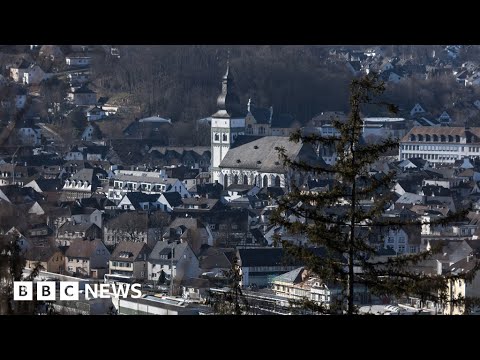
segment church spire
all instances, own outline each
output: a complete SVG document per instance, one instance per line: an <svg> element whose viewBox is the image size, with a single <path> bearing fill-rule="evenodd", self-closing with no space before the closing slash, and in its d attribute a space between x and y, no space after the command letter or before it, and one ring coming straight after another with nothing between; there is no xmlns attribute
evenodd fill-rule
<svg viewBox="0 0 480 360"><path fill-rule="evenodd" d="M217 99L218 111L212 116L226 118L242 116L242 112L240 110L240 104L238 96L233 92L234 78L230 66L230 61L228 57L227 62L227 68L225 74L222 79L222 89Z"/></svg>

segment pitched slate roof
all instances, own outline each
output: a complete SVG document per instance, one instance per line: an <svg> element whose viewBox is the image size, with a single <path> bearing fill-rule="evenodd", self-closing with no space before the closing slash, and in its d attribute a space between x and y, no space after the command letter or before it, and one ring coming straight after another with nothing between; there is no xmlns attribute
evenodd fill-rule
<svg viewBox="0 0 480 360"><path fill-rule="evenodd" d="M299 259L295 259L288 256L282 248L252 248L248 249L238 249L239 256L241 261L242 267L265 266L274 266L297 265L302 265L302 263ZM324 248L314 248L310 250L320 256L324 255L326 253Z"/></svg>
<svg viewBox="0 0 480 360"><path fill-rule="evenodd" d="M85 168L80 170L79 171L71 176L72 181L73 180L77 180L86 181L92 184L93 180L94 173L94 169L89 169Z"/></svg>
<svg viewBox="0 0 480 360"><path fill-rule="evenodd" d="M298 268L281 275L274 278L273 281L278 282L282 282L294 284L301 282L302 278L302 274L305 268L304 267L300 267Z"/></svg>
<svg viewBox="0 0 480 360"><path fill-rule="evenodd" d="M257 124L268 124L270 121L270 109L261 107L258 107L252 104L250 106L250 112L253 117L254 117Z"/></svg>
<svg viewBox="0 0 480 360"><path fill-rule="evenodd" d="M174 207L178 206L182 204L182 197L180 193L176 192L166 192L162 194L168 203L173 207Z"/></svg>
<svg viewBox="0 0 480 360"><path fill-rule="evenodd" d="M73 222L67 221L57 230L60 232L65 232L63 231L74 232L84 232L88 230L91 226L96 226L95 224L89 223L84 223L74 224Z"/></svg>
<svg viewBox="0 0 480 360"><path fill-rule="evenodd" d="M129 192L124 195L124 199L126 197L130 202L135 209L141 209L140 203L149 203L154 202L159 198L159 194L150 194L139 192Z"/></svg>
<svg viewBox="0 0 480 360"><path fill-rule="evenodd" d="M174 256L173 259L173 263L176 264L180 259L182 257L188 246L188 243L179 243L171 244L165 241L159 241L154 247L148 258L148 262L156 264L170 264L172 260L170 259L172 248L173 246L173 252ZM166 255L166 259L161 257Z"/></svg>
<svg viewBox="0 0 480 360"><path fill-rule="evenodd" d="M40 178L35 180L36 183L42 192L49 192L56 191L61 189L63 185L62 181L59 179L48 179Z"/></svg>
<svg viewBox="0 0 480 360"><path fill-rule="evenodd" d="M313 148L308 144L297 143L290 141L288 137L270 136L260 138L246 144L229 149L226 155L219 165L222 168L254 169L260 172L284 173L286 170L279 158L279 154L275 147L285 148L287 157L298 160L301 159L311 164L325 165L322 159L317 156Z"/></svg>
<svg viewBox="0 0 480 360"><path fill-rule="evenodd" d="M449 196L452 194L451 193L450 189L444 188L446 187L431 185L427 185L422 187L422 191L425 196Z"/></svg>
<svg viewBox="0 0 480 360"><path fill-rule="evenodd" d="M147 253L147 257L150 252L147 245L143 242L122 241L117 244L109 260L122 261L128 261L130 262L144 260L138 257L143 253Z"/></svg>
<svg viewBox="0 0 480 360"><path fill-rule="evenodd" d="M200 260L200 268L204 270L208 270L218 268L230 269L232 264L232 258L235 252L233 249L224 249L210 247L204 251L203 250L199 256Z"/></svg>
<svg viewBox="0 0 480 360"><path fill-rule="evenodd" d="M59 249L53 245L47 244L47 246L34 246L29 249L25 255L25 259L31 261L47 262Z"/></svg>
<svg viewBox="0 0 480 360"><path fill-rule="evenodd" d="M71 242L71 244L64 254L68 257L90 258L94 253L96 249L102 242L100 239L90 240L76 239Z"/></svg>
<svg viewBox="0 0 480 360"><path fill-rule="evenodd" d="M468 140L467 143L473 142L477 142L480 137L480 127L472 127L468 128L462 127L434 127L414 126L401 140L402 142L409 141L411 135L433 135L442 136L440 135L449 136L458 136L466 138L472 138L470 142ZM437 142L432 142L433 143L439 143ZM459 143L453 142L457 144Z"/></svg>

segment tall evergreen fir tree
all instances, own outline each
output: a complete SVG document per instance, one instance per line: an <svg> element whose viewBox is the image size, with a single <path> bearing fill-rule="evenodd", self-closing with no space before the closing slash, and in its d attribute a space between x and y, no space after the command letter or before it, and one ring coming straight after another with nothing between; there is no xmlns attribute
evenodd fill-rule
<svg viewBox="0 0 480 360"><path fill-rule="evenodd" d="M272 223L282 226L285 232L307 237L309 245L302 245L280 238L280 242L286 252L302 259L310 271L324 281L340 288L340 307L319 306L322 312L354 314L358 310L354 304L355 292L367 292L375 296L399 299L406 296L416 296L423 302L432 301L440 306L465 304L465 299L449 292L449 285L458 280L471 281L479 266L477 261L470 271L459 274L424 274L414 266L429 258L441 248L435 247L425 251L388 257L377 256L384 243L379 241L391 229L419 229L423 223L417 219L394 218L385 216L386 209L392 204L392 189L396 171L391 171L381 176L372 176L371 167L384 154L399 147L397 139L389 138L378 143L365 143L362 138L363 126L361 111L366 106L385 106L392 112L397 112L397 107L379 100L386 87L374 73L354 79L350 87L350 113L347 121L333 120L333 125L340 135L329 137L298 131L291 135L290 140L310 144L318 149L324 146L334 147L337 155L334 165L314 165L292 160L285 153L285 149L277 148L284 165L292 171L318 179L330 179L332 187L325 191L305 191L293 176L290 180L290 192L278 201L278 206L271 218ZM466 211L461 211L437 221L431 221L430 225L445 224L465 216ZM311 247L325 247L326 256L314 256Z"/></svg>
<svg viewBox="0 0 480 360"><path fill-rule="evenodd" d="M40 263L36 263L28 276L24 276L23 272L26 262L25 258L18 243L18 236L14 235L3 235L0 239L0 315L5 314L33 314L37 304L35 300L31 302L14 301L13 290L15 281L33 281L38 275L43 268Z"/></svg>

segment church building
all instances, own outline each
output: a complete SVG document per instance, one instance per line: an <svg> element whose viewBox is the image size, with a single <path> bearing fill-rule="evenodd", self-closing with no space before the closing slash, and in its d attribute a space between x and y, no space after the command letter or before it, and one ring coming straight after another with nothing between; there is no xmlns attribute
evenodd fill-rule
<svg viewBox="0 0 480 360"><path fill-rule="evenodd" d="M232 184L256 185L260 187L279 187L288 188L288 182L293 175L299 181L309 174L293 174L281 162L277 148L284 148L288 157L297 161L304 161L312 165L327 166L323 160L310 144L297 143L289 141L289 136L275 136L271 135L261 137L246 130L246 120L252 115L251 106L243 108L233 88L234 84L231 69L227 65L227 70L222 80L222 90L217 99L218 111L212 115L211 126L211 143L212 149L211 172L212 182L217 182L226 187Z"/></svg>

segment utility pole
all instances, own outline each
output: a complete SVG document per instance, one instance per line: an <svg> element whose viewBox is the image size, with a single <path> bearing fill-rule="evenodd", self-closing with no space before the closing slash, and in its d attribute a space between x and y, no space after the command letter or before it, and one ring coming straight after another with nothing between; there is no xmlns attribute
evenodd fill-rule
<svg viewBox="0 0 480 360"><path fill-rule="evenodd" d="M15 183L15 163L14 161L16 154L20 148L20 145L16 150L12 156L12 185L16 184Z"/></svg>
<svg viewBox="0 0 480 360"><path fill-rule="evenodd" d="M175 241L172 242L171 253L171 266L170 283L170 296L173 296L173 277L174 279L173 270L173 263L174 251Z"/></svg>

